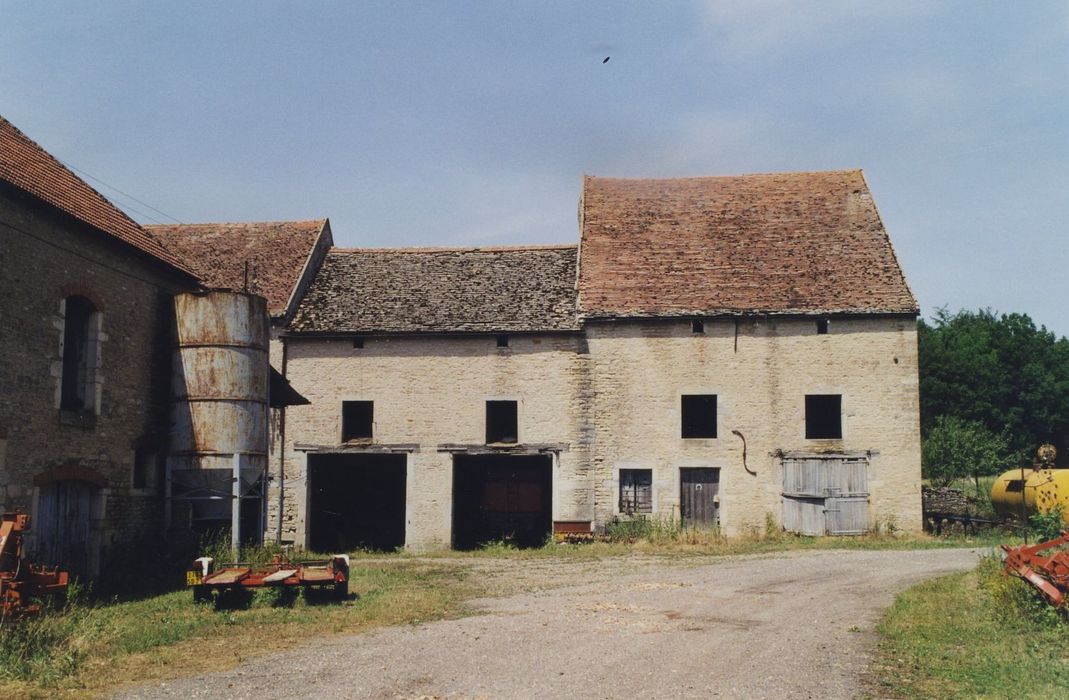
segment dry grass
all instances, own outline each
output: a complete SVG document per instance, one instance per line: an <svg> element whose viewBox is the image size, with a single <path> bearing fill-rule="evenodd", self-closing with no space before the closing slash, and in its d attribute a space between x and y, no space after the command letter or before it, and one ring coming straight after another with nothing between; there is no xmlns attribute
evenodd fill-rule
<svg viewBox="0 0 1069 700"><path fill-rule="evenodd" d="M67 611L44 616L19 628L8 626L0 634L0 697L7 699L55 697L94 698L129 684L154 682L229 668L255 656L304 644L319 635L358 632L377 627L432 620L460 614L462 601L478 591L468 580L466 568L450 562L431 563L401 560L370 566L353 565L349 590L356 595L341 604L280 597L276 591L259 591L249 604L229 609L193 604L188 589L131 602L96 605L75 602Z"/></svg>
<svg viewBox="0 0 1069 700"><path fill-rule="evenodd" d="M770 523L752 528L743 536L727 538L717 531L663 527L625 541L570 545L553 545L521 551L500 543L472 553L444 552L430 555L354 553L350 589L356 596L342 604L316 604L316 600L289 600L272 591L260 591L248 606L219 609L192 603L188 589L125 602L93 603L77 601L65 612L43 616L18 630L8 627L0 632L0 698L49 697L94 698L131 683L148 683L231 668L250 658L304 644L319 636L464 615L464 602L470 598L566 585L573 579L568 573L623 572L645 560L655 560L658 565L700 563L709 557L827 549L888 549L981 546L993 544L992 536L981 538L906 536L886 533L838 539L789 536Z"/></svg>

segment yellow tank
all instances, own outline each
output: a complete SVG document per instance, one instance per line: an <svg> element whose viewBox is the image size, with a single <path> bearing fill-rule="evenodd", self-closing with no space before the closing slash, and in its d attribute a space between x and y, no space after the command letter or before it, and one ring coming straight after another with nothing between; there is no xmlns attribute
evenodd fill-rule
<svg viewBox="0 0 1069 700"><path fill-rule="evenodd" d="M1017 516L1026 518L1034 514L1048 512L1059 504L1063 505L1063 517L1069 526L1069 469L1057 469L1053 467L1056 454L1054 446L1044 445L1038 449L1034 466L1030 468L1010 470L999 476L993 484L991 492L991 501L995 511L1002 517Z"/></svg>

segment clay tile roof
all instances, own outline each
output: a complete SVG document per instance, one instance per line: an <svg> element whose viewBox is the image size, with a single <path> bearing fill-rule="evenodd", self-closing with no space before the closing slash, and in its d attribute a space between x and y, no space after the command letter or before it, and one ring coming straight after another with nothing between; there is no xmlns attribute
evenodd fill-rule
<svg viewBox="0 0 1069 700"><path fill-rule="evenodd" d="M330 252L297 311L290 329L296 332L329 333L416 332L520 332L577 330L575 291L577 246L573 245L499 248L336 249Z"/></svg>
<svg viewBox="0 0 1069 700"><path fill-rule="evenodd" d="M0 116L0 179L34 196L73 217L187 274L192 274L174 255L160 244L154 237L8 121Z"/></svg>
<svg viewBox="0 0 1069 700"><path fill-rule="evenodd" d="M245 290L247 262L249 277L248 290L266 297L270 314L277 317L284 315L294 290L327 222L322 220L282 222L213 223L146 226L148 230L162 241L195 271L208 288Z"/></svg>
<svg viewBox="0 0 1069 700"><path fill-rule="evenodd" d="M579 280L579 304L582 317L670 316L727 313L916 313L919 308L905 280L862 173L858 170L653 180L585 177L581 209L581 260Z"/></svg>

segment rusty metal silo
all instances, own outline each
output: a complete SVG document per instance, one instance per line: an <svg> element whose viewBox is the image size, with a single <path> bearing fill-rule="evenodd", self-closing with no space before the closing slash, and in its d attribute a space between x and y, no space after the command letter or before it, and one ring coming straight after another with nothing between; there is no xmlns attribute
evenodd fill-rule
<svg viewBox="0 0 1069 700"><path fill-rule="evenodd" d="M263 500L268 451L269 334L270 324L265 298L240 292L214 290L207 292L176 294L174 301L177 335L174 365L171 453L168 461L167 490L168 522L176 525L185 520L198 531L229 526L234 548L243 540L259 540L263 532Z"/></svg>

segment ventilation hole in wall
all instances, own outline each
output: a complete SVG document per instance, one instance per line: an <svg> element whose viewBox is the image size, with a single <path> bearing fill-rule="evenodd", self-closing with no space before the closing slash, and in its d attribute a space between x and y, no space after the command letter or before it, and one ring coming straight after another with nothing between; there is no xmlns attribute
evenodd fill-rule
<svg viewBox="0 0 1069 700"><path fill-rule="evenodd" d="M692 320L692 332L697 334L701 334L705 332L705 326L703 320Z"/></svg>
<svg viewBox="0 0 1069 700"><path fill-rule="evenodd" d="M829 321L826 319L818 319L816 322L817 334L827 334L829 329Z"/></svg>
<svg viewBox="0 0 1069 700"><path fill-rule="evenodd" d="M501 348L505 347L509 347L509 339L508 335L498 335L496 341L497 347Z"/></svg>
<svg viewBox="0 0 1069 700"><path fill-rule="evenodd" d="M353 348L361 349L364 348L365 343L364 338L358 338L353 338L352 344Z"/></svg>

